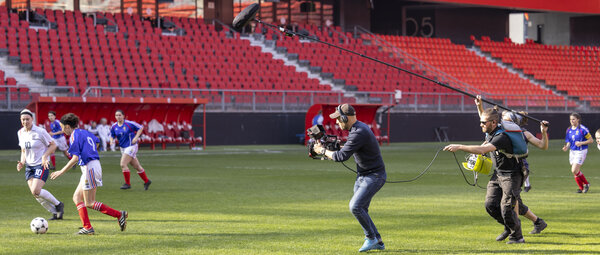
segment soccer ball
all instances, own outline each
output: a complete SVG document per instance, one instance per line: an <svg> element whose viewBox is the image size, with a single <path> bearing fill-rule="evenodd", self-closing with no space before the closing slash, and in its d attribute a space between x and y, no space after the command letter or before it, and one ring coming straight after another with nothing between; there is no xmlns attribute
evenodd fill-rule
<svg viewBox="0 0 600 255"><path fill-rule="evenodd" d="M30 226L32 232L38 234L43 234L47 232L48 228L48 221L45 219L41 217L36 217L38 218L35 218L31 221Z"/></svg>

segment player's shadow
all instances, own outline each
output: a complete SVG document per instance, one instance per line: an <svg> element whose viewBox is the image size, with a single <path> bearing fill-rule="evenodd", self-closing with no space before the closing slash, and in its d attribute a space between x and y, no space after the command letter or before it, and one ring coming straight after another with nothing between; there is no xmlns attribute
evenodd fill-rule
<svg viewBox="0 0 600 255"><path fill-rule="evenodd" d="M523 254L598 254L598 251L574 251L555 249L544 249L542 250L533 248L531 249L510 249L510 246L505 249L493 250L453 250L452 254L504 254L508 253ZM447 250L418 249L401 249L403 248L393 249L394 248L381 251L376 251L372 253L403 254L448 254ZM524 245L528 245L526 244L517 244L517 246Z"/></svg>
<svg viewBox="0 0 600 255"><path fill-rule="evenodd" d="M235 223L246 222L248 221L242 220L208 220L210 219L204 220L201 219L197 220L183 220L159 219L161 220L142 219L138 220L134 219L133 220L128 218L127 221L128 223L135 222L135 223L140 222L155 222L159 223L164 222L164 223L168 222L179 223L205 223L209 222L220 223ZM92 223L95 222L113 222L116 220L98 219L99 220L94 219Z"/></svg>
<svg viewBox="0 0 600 255"><path fill-rule="evenodd" d="M543 235L546 236L569 236L575 238L582 238L591 237L595 237L598 235L596 234L586 234L570 232L544 232Z"/></svg>

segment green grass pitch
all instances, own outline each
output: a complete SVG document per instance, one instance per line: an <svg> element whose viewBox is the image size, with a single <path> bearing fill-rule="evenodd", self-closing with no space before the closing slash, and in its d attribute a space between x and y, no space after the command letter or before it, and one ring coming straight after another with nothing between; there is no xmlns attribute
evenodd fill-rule
<svg viewBox="0 0 600 255"><path fill-rule="evenodd" d="M363 231L348 209L355 176L339 163L307 159L305 148L299 145L279 146L263 146L210 147L205 151L176 150L158 151L140 150L139 157L153 183L148 191L144 191L141 179L132 171L132 190L120 190L123 179L119 166L119 153L101 153L104 185L97 193L97 200L117 209L129 211L128 228L121 233L115 219L88 208L91 221L96 231L95 236L75 236L81 224L71 197L81 173L78 167L57 180L49 180L45 188L66 204L64 221L50 222L48 234L34 235L27 226L34 217L51 217L32 197L24 180L24 174L15 170L18 151L0 151L0 254L296 254L354 254L363 243ZM504 229L484 212L484 190L468 186L459 172L451 152L442 152L427 174L415 182L399 184L386 184L373 200L369 211L386 243L385 254L600 254L600 152L591 145L583 170L591 184L590 194L575 194L576 186L569 168L568 153L561 151L562 141L552 141L547 153L531 147L529 161L531 165L533 190L521 194L526 204L550 225L541 235L529 235L533 223L521 217L526 244L509 246L494 239ZM401 143L381 147L389 180L411 179L426 167L442 143ZM56 157L61 167L67 161L61 156ZM484 175L479 182L484 187L489 178ZM457 153L458 159L464 159L464 153ZM347 165L355 167L351 160Z"/></svg>

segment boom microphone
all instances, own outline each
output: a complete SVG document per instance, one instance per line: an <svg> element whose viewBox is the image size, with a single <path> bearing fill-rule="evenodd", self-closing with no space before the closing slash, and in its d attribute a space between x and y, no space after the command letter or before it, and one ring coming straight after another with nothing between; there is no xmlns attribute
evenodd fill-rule
<svg viewBox="0 0 600 255"><path fill-rule="evenodd" d="M260 7L258 3L253 3L240 12L234 19L232 23L232 27L237 31L240 32L250 21L254 20L255 14L259 11Z"/></svg>

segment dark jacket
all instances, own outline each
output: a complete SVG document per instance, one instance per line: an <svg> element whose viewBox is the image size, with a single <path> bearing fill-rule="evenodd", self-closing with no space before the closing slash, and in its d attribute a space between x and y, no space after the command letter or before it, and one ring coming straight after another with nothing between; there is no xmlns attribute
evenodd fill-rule
<svg viewBox="0 0 600 255"><path fill-rule="evenodd" d="M348 160L353 154L357 165L357 170L359 175L364 175L375 172L385 171L385 166L383 161L378 143L375 136L369 126L362 122L357 121L350 129L347 141L341 149L340 151L336 151L333 155L333 160L339 162Z"/></svg>

